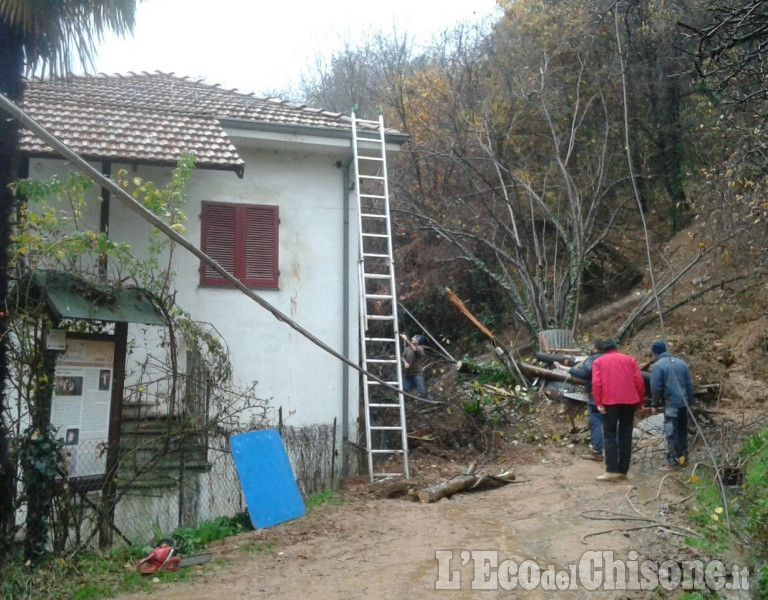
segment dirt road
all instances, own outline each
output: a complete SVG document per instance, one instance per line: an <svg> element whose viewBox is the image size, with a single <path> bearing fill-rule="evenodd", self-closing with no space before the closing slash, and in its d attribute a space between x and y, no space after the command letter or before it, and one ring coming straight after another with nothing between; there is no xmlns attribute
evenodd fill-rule
<svg viewBox="0 0 768 600"><path fill-rule="evenodd" d="M511 466L519 482L494 490L454 496L434 504L421 504L398 499L370 499L353 493L340 505L314 508L307 517L269 529L242 534L214 548L214 563L198 569L189 583L159 584L153 596L167 600L209 600L267 598L290 599L383 599L507 597L525 592L528 598L550 597L553 593L538 588L531 591L500 589L480 592L471 588L487 580L494 587L494 575L482 575L483 555L477 551L497 551L499 562L510 559L520 564L529 559L544 569L549 565L568 571L587 550L614 550L618 559L634 549L644 554L639 545L649 546L633 533L610 532L592 536L582 542L583 536L616 528L638 527L638 520L594 520L588 512L602 509L637 519L640 511L650 519L665 520L659 514L659 503L667 503L678 485L664 486L662 496L652 503L661 479L659 472L631 471L629 481L618 484L599 483L593 478L602 472L602 464L579 459L566 449L540 452L531 463L517 467L507 464L484 469L493 474ZM560 598L645 598L648 592L588 591L582 588L559 593ZM125 595L120 600L133 600L147 596ZM435 588L456 586L460 589L448 591ZM649 536L658 536L655 530L645 530ZM507 585L507 579L502 571L501 584Z"/></svg>

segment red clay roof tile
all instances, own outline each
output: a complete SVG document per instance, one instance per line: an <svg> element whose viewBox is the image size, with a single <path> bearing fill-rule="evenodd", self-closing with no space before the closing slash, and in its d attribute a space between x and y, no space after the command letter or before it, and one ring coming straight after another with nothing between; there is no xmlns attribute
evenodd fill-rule
<svg viewBox="0 0 768 600"><path fill-rule="evenodd" d="M265 99L202 82L163 73L145 73L122 76L73 76L67 79L27 81L22 107L35 119L78 153L89 158L145 162L176 163L183 152L190 152L197 157L197 166L204 168L230 169L242 173L244 163L218 119L237 119L265 124L276 124L348 131L351 127L350 118L344 115L273 99ZM21 139L22 150L33 155L53 154L52 149L25 129Z"/></svg>

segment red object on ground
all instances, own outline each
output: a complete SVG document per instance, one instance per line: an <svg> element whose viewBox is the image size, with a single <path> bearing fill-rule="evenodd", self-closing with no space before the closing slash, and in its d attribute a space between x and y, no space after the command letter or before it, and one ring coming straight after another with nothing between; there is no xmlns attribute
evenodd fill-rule
<svg viewBox="0 0 768 600"><path fill-rule="evenodd" d="M137 562L137 570L139 573L146 574L154 573L162 570L169 571L176 571L179 567L180 558L174 555L175 548L164 543L162 543L157 547L146 557Z"/></svg>

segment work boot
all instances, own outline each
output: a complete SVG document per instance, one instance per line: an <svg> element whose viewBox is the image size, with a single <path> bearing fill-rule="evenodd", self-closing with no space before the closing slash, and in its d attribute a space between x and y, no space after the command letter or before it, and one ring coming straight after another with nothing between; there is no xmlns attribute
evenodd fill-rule
<svg viewBox="0 0 768 600"><path fill-rule="evenodd" d="M582 459L594 461L602 461L603 457L602 452L596 449L592 446L590 446L589 451L581 455Z"/></svg>
<svg viewBox="0 0 768 600"><path fill-rule="evenodd" d="M596 477L596 480L601 481L609 482L613 482L622 481L627 479L626 475L619 473L606 472L602 475Z"/></svg>
<svg viewBox="0 0 768 600"><path fill-rule="evenodd" d="M602 454L596 451L592 450L581 455L582 459L593 461L598 461L602 462L603 458Z"/></svg>

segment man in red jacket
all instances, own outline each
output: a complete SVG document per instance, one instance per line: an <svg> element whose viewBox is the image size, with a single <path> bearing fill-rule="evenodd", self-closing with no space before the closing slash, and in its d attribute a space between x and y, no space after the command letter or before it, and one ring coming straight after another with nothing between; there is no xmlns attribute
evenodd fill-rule
<svg viewBox="0 0 768 600"><path fill-rule="evenodd" d="M603 475L597 477L598 480L611 482L625 480L630 464L635 409L642 408L645 390L643 379L636 361L633 357L617 352L617 343L609 338L605 342L604 354L593 363L592 384L593 398L598 410L603 416L603 434L606 471Z"/></svg>

